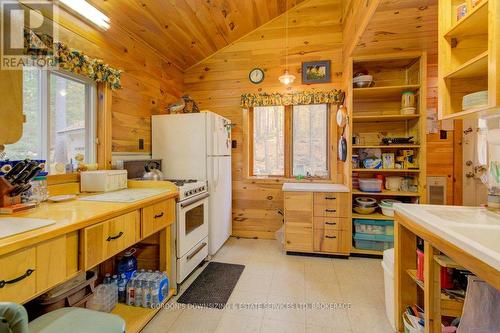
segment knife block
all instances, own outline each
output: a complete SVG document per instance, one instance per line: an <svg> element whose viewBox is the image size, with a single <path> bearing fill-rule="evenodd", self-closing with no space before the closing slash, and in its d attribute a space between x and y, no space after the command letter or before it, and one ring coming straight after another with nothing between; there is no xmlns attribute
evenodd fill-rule
<svg viewBox="0 0 500 333"><path fill-rule="evenodd" d="M21 203L21 196L19 195L12 197L10 196L10 192L15 188L9 182L4 179L4 177L0 177L0 207L6 207Z"/></svg>

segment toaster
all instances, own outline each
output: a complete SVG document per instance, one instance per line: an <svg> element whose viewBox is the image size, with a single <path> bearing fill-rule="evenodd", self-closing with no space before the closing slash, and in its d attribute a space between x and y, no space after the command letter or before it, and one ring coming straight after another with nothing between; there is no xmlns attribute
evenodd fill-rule
<svg viewBox="0 0 500 333"><path fill-rule="evenodd" d="M80 178L81 188L81 192L109 192L127 188L127 170L99 170L97 171L87 171L81 172Z"/></svg>

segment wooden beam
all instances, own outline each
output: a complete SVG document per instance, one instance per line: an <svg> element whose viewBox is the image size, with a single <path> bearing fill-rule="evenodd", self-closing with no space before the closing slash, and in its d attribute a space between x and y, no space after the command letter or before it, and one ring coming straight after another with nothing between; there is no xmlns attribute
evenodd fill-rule
<svg viewBox="0 0 500 333"><path fill-rule="evenodd" d="M343 15L344 22L343 35L343 39L344 43L343 50L344 59L350 57L365 30L382 0L351 0L345 8L346 12Z"/></svg>
<svg viewBox="0 0 500 333"><path fill-rule="evenodd" d="M112 90L105 84L101 82L98 86L97 115L97 162L99 166L99 169L111 169L112 149Z"/></svg>

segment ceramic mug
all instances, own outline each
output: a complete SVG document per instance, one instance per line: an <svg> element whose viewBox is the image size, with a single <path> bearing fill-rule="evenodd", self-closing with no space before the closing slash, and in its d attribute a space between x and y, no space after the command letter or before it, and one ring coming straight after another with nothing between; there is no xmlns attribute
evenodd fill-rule
<svg viewBox="0 0 500 333"><path fill-rule="evenodd" d="M385 186L387 190L394 191L399 191L401 184L403 178L399 176L389 176L391 177L386 177Z"/></svg>

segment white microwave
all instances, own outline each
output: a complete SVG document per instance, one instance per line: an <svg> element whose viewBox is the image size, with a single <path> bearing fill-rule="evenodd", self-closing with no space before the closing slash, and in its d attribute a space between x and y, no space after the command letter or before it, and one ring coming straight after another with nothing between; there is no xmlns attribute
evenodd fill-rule
<svg viewBox="0 0 500 333"><path fill-rule="evenodd" d="M81 188L81 192L109 192L127 188L127 170L99 170L97 171L87 171L81 172L80 178Z"/></svg>

